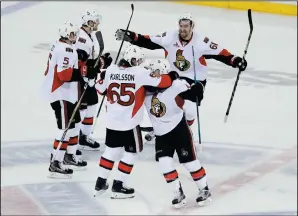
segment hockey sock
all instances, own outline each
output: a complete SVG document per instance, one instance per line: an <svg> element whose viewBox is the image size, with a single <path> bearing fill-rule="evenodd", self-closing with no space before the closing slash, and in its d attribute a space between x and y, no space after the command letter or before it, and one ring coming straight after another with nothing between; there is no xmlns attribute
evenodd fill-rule
<svg viewBox="0 0 298 216"><path fill-rule="evenodd" d="M94 117L96 110L96 105L90 105L92 106L88 106L83 120L81 124L81 130L83 134L84 135L89 136L92 130L93 123L94 119Z"/></svg>
<svg viewBox="0 0 298 216"><path fill-rule="evenodd" d="M76 154L77 146L79 139L78 140L79 132L79 125L77 124L75 124L75 128L69 130L68 132L69 138L70 136L69 141L67 149L67 153L70 154L74 154L74 155Z"/></svg>
<svg viewBox="0 0 298 216"><path fill-rule="evenodd" d="M69 138L67 137L65 137L59 149L57 149L59 145L60 141L61 138L64 131L59 129L59 131L57 135L55 140L54 141L53 146L54 152L53 150L53 155L55 155L55 159L53 160L59 160L57 161L62 162L64 158L65 153L67 149L69 141Z"/></svg>
<svg viewBox="0 0 298 216"><path fill-rule="evenodd" d="M190 173L198 188L201 189L205 188L207 185L207 179L205 170L201 165L199 161L200 160L194 160L194 161L182 164L185 166L185 167Z"/></svg>
<svg viewBox="0 0 298 216"><path fill-rule="evenodd" d="M103 153L99 162L99 177L104 178L102 179L107 179L109 175L112 170L114 165L114 161L117 160L122 148L121 147L117 148L111 148L106 146L105 152Z"/></svg>
<svg viewBox="0 0 298 216"><path fill-rule="evenodd" d="M124 152L124 154L121 160L119 161L117 174L116 175L115 180L121 181L124 183L126 183L129 176L133 168L134 164L137 159L137 155L136 153Z"/></svg>

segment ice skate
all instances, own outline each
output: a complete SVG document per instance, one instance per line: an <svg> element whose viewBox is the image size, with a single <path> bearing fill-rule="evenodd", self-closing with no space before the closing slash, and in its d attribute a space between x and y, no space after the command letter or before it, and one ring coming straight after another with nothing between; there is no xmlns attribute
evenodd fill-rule
<svg viewBox="0 0 298 216"><path fill-rule="evenodd" d="M80 132L79 145L82 150L99 150L100 148L100 144L94 140L89 136L85 135L81 133Z"/></svg>
<svg viewBox="0 0 298 216"><path fill-rule="evenodd" d="M76 155L72 154L65 153L64 160L63 162L65 165L72 166L73 169L79 171L86 170L87 168L87 162L83 160L79 160Z"/></svg>
<svg viewBox="0 0 298 216"><path fill-rule="evenodd" d="M52 161L54 162L50 162L49 170L49 174L48 177L51 178L56 178L67 179L72 178L73 170L68 168L63 167L62 162L60 162L56 160Z"/></svg>
<svg viewBox="0 0 298 216"><path fill-rule="evenodd" d="M111 198L114 199L120 199L133 198L135 196L134 191L134 189L126 186L124 186L122 181L114 180L112 188L112 193Z"/></svg>
<svg viewBox="0 0 298 216"><path fill-rule="evenodd" d="M211 196L210 190L209 189L207 185L204 189L199 190L199 194L197 200L196 198L196 202L197 202L199 206L204 206L211 202L212 201Z"/></svg>
<svg viewBox="0 0 298 216"><path fill-rule="evenodd" d="M103 194L107 190L109 186L107 182L106 182L107 180L100 177L98 177L96 182L95 189L94 197L97 197L95 196Z"/></svg>
<svg viewBox="0 0 298 216"><path fill-rule="evenodd" d="M179 181L179 185L178 189L174 192L175 196L173 200L172 201L172 205L176 208L180 208L186 205L187 201L186 202L186 197L184 193L180 182Z"/></svg>

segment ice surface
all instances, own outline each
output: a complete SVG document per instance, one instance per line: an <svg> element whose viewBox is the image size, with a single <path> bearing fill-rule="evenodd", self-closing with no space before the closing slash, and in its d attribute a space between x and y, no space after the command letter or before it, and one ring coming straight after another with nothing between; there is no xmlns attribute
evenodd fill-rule
<svg viewBox="0 0 298 216"><path fill-rule="evenodd" d="M247 56L248 70L241 76L228 121L225 125L223 120L235 79L237 70L209 60L209 79L200 112L204 151L198 156L207 171L210 186L213 192L214 203L199 209L194 202L196 195L195 186L187 172L180 165L178 169L188 200L188 206L180 211L171 208L171 194L154 160L154 146L147 145L133 171L130 184L138 191L136 197L131 200L111 200L108 193L95 199L92 195L97 173L98 160L105 147L97 152L83 152L89 164L88 171L76 172L72 180L54 180L46 178L52 139L55 134L55 121L50 105L41 99L38 94L42 81L50 44L57 38L57 27L66 20L78 21L83 9L93 7L101 11L103 18L101 26L105 44L105 50L115 55L121 43L114 40L115 29L126 27L130 14L130 2L71 2L44 2L1 16L1 180L1 214L173 214L275 214L297 214L297 52L297 21L295 17L275 16L253 12L254 31ZM241 56L247 40L249 30L246 12L166 3L135 2L135 12L130 29L142 33L158 34L176 27L176 22L180 14L190 12L195 19L196 29L202 32L231 51ZM101 113L95 131L95 137L103 143L105 135L104 122L106 117ZM147 56L154 57L162 56L162 51L147 51ZM192 128L197 138L196 122ZM144 120L144 125L148 124L148 120Z"/></svg>

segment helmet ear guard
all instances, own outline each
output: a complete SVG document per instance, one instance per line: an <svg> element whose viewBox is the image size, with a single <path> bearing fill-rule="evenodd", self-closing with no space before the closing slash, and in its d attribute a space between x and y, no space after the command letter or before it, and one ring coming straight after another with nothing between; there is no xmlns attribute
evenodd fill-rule
<svg viewBox="0 0 298 216"><path fill-rule="evenodd" d="M82 22L81 24L85 26L87 26L91 28L92 28L97 24L98 24L102 21L102 17L99 13L99 12L93 9L91 10L87 9L83 14L81 20L82 18ZM89 23L91 21L95 24L92 26L90 26Z"/></svg>
<svg viewBox="0 0 298 216"><path fill-rule="evenodd" d="M79 30L78 26L75 25L69 21L66 21L59 29L59 34L61 38L67 39L73 41L73 40L75 41L77 34ZM74 38L71 38L72 37Z"/></svg>

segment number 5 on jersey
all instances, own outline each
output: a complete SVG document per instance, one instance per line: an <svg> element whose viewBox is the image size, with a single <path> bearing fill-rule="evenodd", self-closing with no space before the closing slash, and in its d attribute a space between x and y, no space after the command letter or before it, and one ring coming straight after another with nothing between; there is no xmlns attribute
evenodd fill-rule
<svg viewBox="0 0 298 216"><path fill-rule="evenodd" d="M112 103L118 103L119 105L126 106L130 106L134 103L135 99L135 95L134 93L135 87L135 83L120 83L122 84L116 83L111 83L108 88L107 91L107 95L109 95L111 104ZM114 100L115 98L116 96L116 100ZM122 98L125 97L125 99ZM129 96L127 97L124 96Z"/></svg>

